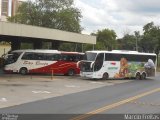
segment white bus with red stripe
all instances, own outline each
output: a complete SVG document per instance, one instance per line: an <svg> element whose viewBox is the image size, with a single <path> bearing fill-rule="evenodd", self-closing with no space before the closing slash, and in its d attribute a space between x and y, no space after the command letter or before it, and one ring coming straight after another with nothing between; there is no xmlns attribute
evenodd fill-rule
<svg viewBox="0 0 160 120"><path fill-rule="evenodd" d="M75 52L66 52L54 50L14 50L16 51L12 51L11 54L8 54L6 60L5 59L5 64L4 71L7 73L19 73L23 74L34 73L50 73L68 75L80 74L80 69L78 68L76 63L80 60L84 59L83 58L83 53Z"/></svg>

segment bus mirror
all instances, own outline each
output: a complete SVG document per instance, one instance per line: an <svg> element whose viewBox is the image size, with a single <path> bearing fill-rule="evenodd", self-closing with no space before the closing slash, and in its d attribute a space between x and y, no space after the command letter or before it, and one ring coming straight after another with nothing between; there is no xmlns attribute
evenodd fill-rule
<svg viewBox="0 0 160 120"><path fill-rule="evenodd" d="M79 68L83 61L82 59L81 61L79 61L76 63L78 68Z"/></svg>
<svg viewBox="0 0 160 120"><path fill-rule="evenodd" d="M78 61L77 64L77 68L79 68L80 64L81 61Z"/></svg>
<svg viewBox="0 0 160 120"><path fill-rule="evenodd" d="M90 67L91 68L93 68L94 62L91 62Z"/></svg>

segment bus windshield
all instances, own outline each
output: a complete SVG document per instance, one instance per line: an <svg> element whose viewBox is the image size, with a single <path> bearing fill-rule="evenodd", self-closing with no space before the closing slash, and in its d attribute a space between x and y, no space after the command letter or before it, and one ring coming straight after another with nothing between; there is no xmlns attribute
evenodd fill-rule
<svg viewBox="0 0 160 120"><path fill-rule="evenodd" d="M15 63L21 54L22 53L16 52L15 53L7 54L6 58L5 59L5 65Z"/></svg>
<svg viewBox="0 0 160 120"><path fill-rule="evenodd" d="M97 55L97 53L86 52L84 58L84 60L91 61L95 61L95 59Z"/></svg>

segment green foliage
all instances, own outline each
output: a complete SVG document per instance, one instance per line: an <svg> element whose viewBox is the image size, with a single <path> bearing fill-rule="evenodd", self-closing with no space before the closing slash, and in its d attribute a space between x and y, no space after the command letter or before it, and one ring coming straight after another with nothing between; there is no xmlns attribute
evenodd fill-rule
<svg viewBox="0 0 160 120"><path fill-rule="evenodd" d="M30 0L26 2L23 2L21 6L20 6L16 15L8 18L8 21L13 22L31 25L41 26L51 28L63 30L80 33L82 29L80 25L80 19L82 18L80 10L74 7L73 2L73 0L36 0L34 1ZM116 34L114 30L106 29L99 30L95 33L90 34L97 36L97 44L96 44L94 49L101 50L110 50L115 49L132 50L136 50L136 41L139 49L139 51L149 52L153 52L154 50L158 55L160 48L160 28L159 26L155 26L153 22L151 22L143 26L144 35L140 35L140 31L135 31L134 35L125 34L123 38L119 39L116 40ZM81 44L80 44L76 47L75 48L76 44L67 43L63 43L60 47L61 50L76 51L80 51L91 50L93 49L93 45L88 45L90 44L83 45L83 49ZM59 45L60 43L56 44Z"/></svg>
<svg viewBox="0 0 160 120"><path fill-rule="evenodd" d="M95 47L95 49L106 50L110 50L115 49L116 45L116 38L117 36L115 32L113 31L115 30L103 29L102 30L98 30L97 34L96 32L97 39L97 43Z"/></svg>
<svg viewBox="0 0 160 120"><path fill-rule="evenodd" d="M154 50L156 54L158 54L160 49L160 28L159 26L155 26L153 22L149 23L145 25L144 26L143 28L144 34L142 35L141 36L139 31L135 31L133 36L128 34L124 35L124 37L120 39L117 40L117 43L118 49L129 50L136 50L136 44L137 42L138 51L149 52L153 52Z"/></svg>
<svg viewBox="0 0 160 120"><path fill-rule="evenodd" d="M23 2L21 6L19 7L16 15L8 18L8 21L12 22L25 24L32 25L40 26L57 29L63 30L80 33L82 29L80 25L81 14L80 10L74 7L73 4L73 0L35 0L35 2L34 2L30 0L26 2Z"/></svg>
<svg viewBox="0 0 160 120"><path fill-rule="evenodd" d="M122 39L118 39L117 42L117 43L119 47L118 48L122 50L135 50L136 44L136 37L133 35L127 35L129 34L125 35Z"/></svg>
<svg viewBox="0 0 160 120"><path fill-rule="evenodd" d="M147 24L143 27L144 35L143 34L142 38L140 42L140 47L142 47L144 51L149 52L147 51L151 52L155 51L159 51L160 45L160 28L159 26L155 26L153 22Z"/></svg>

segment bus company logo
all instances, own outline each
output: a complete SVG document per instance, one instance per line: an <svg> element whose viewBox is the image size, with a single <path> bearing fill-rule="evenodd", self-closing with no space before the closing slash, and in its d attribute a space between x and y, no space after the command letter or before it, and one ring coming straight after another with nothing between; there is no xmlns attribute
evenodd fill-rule
<svg viewBox="0 0 160 120"><path fill-rule="evenodd" d="M117 70L119 68L117 67L108 67L108 70Z"/></svg>
<svg viewBox="0 0 160 120"><path fill-rule="evenodd" d="M116 65L116 62L112 62L109 64L113 65Z"/></svg>
<svg viewBox="0 0 160 120"><path fill-rule="evenodd" d="M32 65L34 63L29 61L24 61L23 64L28 65Z"/></svg>
<svg viewBox="0 0 160 120"><path fill-rule="evenodd" d="M36 64L37 65L42 65L47 66L48 64L49 63L37 61Z"/></svg>

